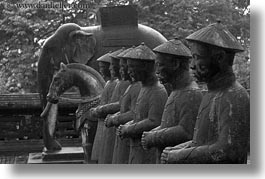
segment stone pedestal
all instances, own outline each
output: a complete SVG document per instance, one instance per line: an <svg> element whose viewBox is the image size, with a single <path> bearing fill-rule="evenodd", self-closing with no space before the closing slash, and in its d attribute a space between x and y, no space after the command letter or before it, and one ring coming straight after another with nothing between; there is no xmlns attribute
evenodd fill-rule
<svg viewBox="0 0 265 179"><path fill-rule="evenodd" d="M29 156L27 164L65 164L69 163L69 164L73 163L78 164L83 164L84 162L84 152L82 147L64 147L60 150L58 151L48 152L50 151L39 153L30 153Z"/></svg>

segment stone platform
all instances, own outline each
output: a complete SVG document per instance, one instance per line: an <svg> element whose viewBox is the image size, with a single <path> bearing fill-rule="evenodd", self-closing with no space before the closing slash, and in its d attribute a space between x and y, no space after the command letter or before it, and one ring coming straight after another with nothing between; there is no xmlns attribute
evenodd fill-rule
<svg viewBox="0 0 265 179"><path fill-rule="evenodd" d="M63 147L61 150L57 151L49 152L33 153L29 153L28 162L26 163L31 164L83 164L84 162L84 152L82 147Z"/></svg>

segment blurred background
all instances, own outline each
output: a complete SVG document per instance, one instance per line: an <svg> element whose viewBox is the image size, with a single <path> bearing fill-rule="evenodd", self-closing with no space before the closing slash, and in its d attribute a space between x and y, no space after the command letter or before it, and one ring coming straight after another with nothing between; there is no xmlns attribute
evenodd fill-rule
<svg viewBox="0 0 265 179"><path fill-rule="evenodd" d="M250 0L191 0L187 1L183 0L89 0L54 0L53 3L63 3L69 5L63 8L23 8L23 4L38 3L49 3L52 1L40 0L0 0L0 94L19 93L21 94L37 92L37 63L41 47L45 39L54 33L59 26L65 23L73 22L81 26L85 26L98 25L97 17L96 13L99 7L126 5L132 4L137 5L139 23L152 27L164 35L168 40L175 37L184 38L195 31L212 23L219 19L225 24L231 33L241 42L245 49L245 52L237 54L234 65L235 72L240 83L246 88L250 89ZM74 8L74 4L80 8Z"/></svg>

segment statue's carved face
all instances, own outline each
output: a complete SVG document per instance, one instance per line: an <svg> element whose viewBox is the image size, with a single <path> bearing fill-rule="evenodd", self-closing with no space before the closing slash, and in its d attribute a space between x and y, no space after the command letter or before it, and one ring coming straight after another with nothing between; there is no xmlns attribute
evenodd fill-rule
<svg viewBox="0 0 265 179"><path fill-rule="evenodd" d="M128 73L133 82L141 81L141 82L145 83L150 77L150 76L154 75L154 63L153 61L137 60L132 59L128 59L127 61L128 69Z"/></svg>
<svg viewBox="0 0 265 179"><path fill-rule="evenodd" d="M110 68L109 66L110 73L112 78L116 77L120 79L120 75L119 71L120 67L119 63L119 59L113 58L111 59Z"/></svg>
<svg viewBox="0 0 265 179"><path fill-rule="evenodd" d="M128 69L128 73L130 77L133 82L141 81L141 76L142 76L141 74L144 69L143 70L143 65L142 63L137 61L138 60L134 60L128 59L127 61Z"/></svg>
<svg viewBox="0 0 265 179"><path fill-rule="evenodd" d="M216 74L218 70L218 66L216 66L216 64L212 63L216 60L212 59L211 52L209 48L201 44L197 43L191 43L191 50L193 58L192 57L191 69L193 70L193 74L196 79L200 82L209 82L210 79Z"/></svg>
<svg viewBox="0 0 265 179"><path fill-rule="evenodd" d="M101 62L100 60L99 65L99 71L102 76L105 80L111 76L110 73L109 69L110 63L105 62Z"/></svg>
<svg viewBox="0 0 265 179"><path fill-rule="evenodd" d="M157 53L157 57L155 62L156 64L156 74L159 80L162 84L167 84L165 83L171 82L171 80L174 76L176 61L176 60L174 61L171 56L163 55L159 53Z"/></svg>
<svg viewBox="0 0 265 179"><path fill-rule="evenodd" d="M120 59L120 65L119 63L120 67L120 71L119 69L120 75L122 80L130 80L130 78L128 72L127 60L125 59Z"/></svg>

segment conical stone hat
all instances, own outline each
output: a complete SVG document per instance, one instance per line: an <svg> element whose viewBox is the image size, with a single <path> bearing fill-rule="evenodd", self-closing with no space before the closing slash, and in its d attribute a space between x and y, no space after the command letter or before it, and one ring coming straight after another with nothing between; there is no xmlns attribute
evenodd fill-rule
<svg viewBox="0 0 265 179"><path fill-rule="evenodd" d="M125 47L122 47L122 48L115 51L110 54L110 57L114 58L118 58L117 55L118 55L125 50Z"/></svg>
<svg viewBox="0 0 265 179"><path fill-rule="evenodd" d="M110 63L111 59L110 54L113 52L109 52L103 55L96 60L99 62L105 62Z"/></svg>
<svg viewBox="0 0 265 179"><path fill-rule="evenodd" d="M166 42L154 48L153 51L155 52L168 54L182 57L191 58L192 56L190 51L180 40L176 39L172 39L172 40Z"/></svg>
<svg viewBox="0 0 265 179"><path fill-rule="evenodd" d="M142 44L138 46L133 49L123 56L124 58L128 58L132 59L141 60L154 61L156 58L156 56L154 52L148 47L143 43L140 43Z"/></svg>
<svg viewBox="0 0 265 179"><path fill-rule="evenodd" d="M195 41L204 43L212 45L236 52L240 52L244 51L244 49L234 36L230 33L226 27L219 21L217 23L211 24L193 33L187 37L185 38L190 41Z"/></svg>
<svg viewBox="0 0 265 179"><path fill-rule="evenodd" d="M134 46L131 47L125 50L116 56L119 58L123 58L124 56L125 55L133 49L136 47Z"/></svg>

